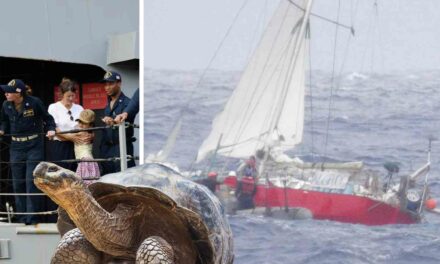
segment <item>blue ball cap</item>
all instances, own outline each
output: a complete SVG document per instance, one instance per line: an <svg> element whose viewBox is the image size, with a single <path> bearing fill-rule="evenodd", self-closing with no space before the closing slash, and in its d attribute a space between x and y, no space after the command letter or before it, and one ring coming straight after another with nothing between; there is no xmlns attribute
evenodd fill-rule
<svg viewBox="0 0 440 264"><path fill-rule="evenodd" d="M120 74L114 71L107 71L104 76L103 80L100 82L114 82L121 81L122 79Z"/></svg>
<svg viewBox="0 0 440 264"><path fill-rule="evenodd" d="M26 89L25 83L22 80L18 79L13 79L6 85L0 85L1 89L6 93L24 93Z"/></svg>

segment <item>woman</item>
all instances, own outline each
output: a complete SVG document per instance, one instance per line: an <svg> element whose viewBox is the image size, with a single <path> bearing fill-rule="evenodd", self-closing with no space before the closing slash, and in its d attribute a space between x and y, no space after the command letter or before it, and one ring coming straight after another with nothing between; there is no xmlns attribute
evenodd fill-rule
<svg viewBox="0 0 440 264"><path fill-rule="evenodd" d="M50 105L48 111L54 118L56 126L56 132L67 131L75 129L76 123L76 119L78 119L83 107L74 103L76 95L77 83L64 77L59 86L59 90L61 94L61 100ZM83 133L78 133L76 134L57 134L53 141L49 142L49 149L47 157L47 161L53 161L57 164L69 170L75 171L77 165L76 163L56 162L57 160L75 159L74 148L74 143L83 144L90 143L92 139L91 136Z"/></svg>

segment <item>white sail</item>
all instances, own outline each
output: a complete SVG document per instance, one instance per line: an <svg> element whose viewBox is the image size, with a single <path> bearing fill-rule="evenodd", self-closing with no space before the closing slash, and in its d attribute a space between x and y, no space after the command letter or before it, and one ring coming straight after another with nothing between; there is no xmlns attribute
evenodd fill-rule
<svg viewBox="0 0 440 264"><path fill-rule="evenodd" d="M214 119L210 135L206 138L199 150L197 160L198 162L217 150L218 154L229 157L244 158L254 154L258 150L268 145L280 147L284 150L292 148L302 140L304 116L304 95L307 43L305 33L300 36L304 13L308 0L296 1L283 0L275 12L237 87L228 101L223 111ZM294 50L299 51L295 57ZM267 142L268 138L272 138L271 142Z"/></svg>
<svg viewBox="0 0 440 264"><path fill-rule="evenodd" d="M182 125L182 118L179 118L167 139L165 146L156 154L151 154L146 158L146 162L163 162L168 159L168 158L171 153L172 149L173 149Z"/></svg>

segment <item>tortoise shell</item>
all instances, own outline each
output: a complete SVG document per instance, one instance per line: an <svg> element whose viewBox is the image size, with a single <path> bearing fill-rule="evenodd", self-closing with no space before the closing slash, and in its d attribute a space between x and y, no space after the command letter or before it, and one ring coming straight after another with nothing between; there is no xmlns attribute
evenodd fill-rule
<svg viewBox="0 0 440 264"><path fill-rule="evenodd" d="M140 237L145 232L159 236L181 245L191 244L185 242L185 237L189 235L198 251L201 263L215 263L228 264L233 262L233 250L232 233L222 205L215 195L204 186L195 183L183 177L180 173L165 165L158 163L147 163L122 172L105 175L98 181L88 186L92 195L103 208L110 212L117 210L124 210L124 207L132 209L135 207L136 214L127 223L127 227L137 225Z"/></svg>

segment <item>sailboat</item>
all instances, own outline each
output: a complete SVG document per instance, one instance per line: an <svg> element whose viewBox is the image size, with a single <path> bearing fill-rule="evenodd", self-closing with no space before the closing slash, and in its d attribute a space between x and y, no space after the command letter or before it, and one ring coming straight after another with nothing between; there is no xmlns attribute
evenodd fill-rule
<svg viewBox="0 0 440 264"><path fill-rule="evenodd" d="M289 157L286 153L302 142L304 126L304 111L305 81L309 50L309 20L311 16L312 0L281 0L236 88L227 102L223 110L213 121L212 130L199 149L196 162L218 155L229 158L245 159L257 155L259 163L256 191L254 198L255 206L272 211L278 209L286 211L300 208L306 210L313 218L371 225L396 224L407 224L420 222L424 208L424 202L428 197L426 183L430 166L430 159L417 171L394 184L390 181L383 185L378 174L364 167L363 162L329 163L308 163L296 158ZM239 180L239 176L227 176L223 185L234 191ZM399 170L395 164L387 164L389 180ZM415 189L415 180L425 178L425 187Z"/></svg>

